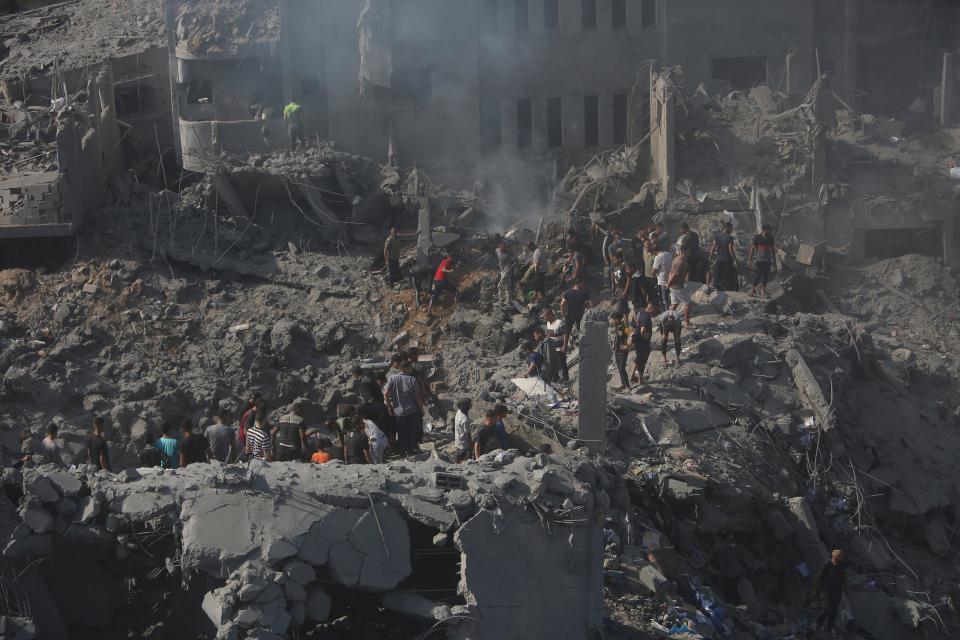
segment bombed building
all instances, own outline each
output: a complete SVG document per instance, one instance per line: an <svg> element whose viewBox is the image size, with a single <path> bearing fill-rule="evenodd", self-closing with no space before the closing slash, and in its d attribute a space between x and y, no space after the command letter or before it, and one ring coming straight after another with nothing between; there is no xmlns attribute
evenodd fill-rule
<svg viewBox="0 0 960 640"><path fill-rule="evenodd" d="M960 636L960 269L959 6L949 0L91 0L0 3L0 638L205 640L518 638L946 640Z"/></svg>

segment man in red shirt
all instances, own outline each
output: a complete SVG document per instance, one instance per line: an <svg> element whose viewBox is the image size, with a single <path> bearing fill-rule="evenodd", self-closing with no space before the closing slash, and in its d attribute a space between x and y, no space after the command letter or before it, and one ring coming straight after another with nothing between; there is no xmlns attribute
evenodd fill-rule
<svg viewBox="0 0 960 640"><path fill-rule="evenodd" d="M454 271L456 262L452 255L446 255L440 263L434 275L433 292L427 311L428 316L431 314L433 305L438 301L445 291L450 292L453 296L455 304L457 300L458 292L451 279L451 276Z"/></svg>
<svg viewBox="0 0 960 640"><path fill-rule="evenodd" d="M237 440L238 444L238 450L242 452L246 450L246 433L248 426L252 425L257 411L257 403L262 400L262 395L258 392L252 394L247 404L247 408L242 415L239 423Z"/></svg>

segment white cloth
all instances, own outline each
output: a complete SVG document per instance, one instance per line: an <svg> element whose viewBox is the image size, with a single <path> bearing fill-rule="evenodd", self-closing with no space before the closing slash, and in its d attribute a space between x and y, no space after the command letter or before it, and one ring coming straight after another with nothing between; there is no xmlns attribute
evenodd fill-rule
<svg viewBox="0 0 960 640"><path fill-rule="evenodd" d="M653 263L653 267L656 272L657 282L659 286L667 287L673 263L673 256L667 251L661 251L656 257Z"/></svg>
<svg viewBox="0 0 960 640"><path fill-rule="evenodd" d="M383 463L383 455L387 445L387 437L379 428L375 423L369 420L364 420L365 424L365 433L369 440L371 456L373 463L378 464Z"/></svg>
<svg viewBox="0 0 960 640"><path fill-rule="evenodd" d="M457 449L464 450L469 448L471 440L471 427L469 419L467 415L458 409L455 416L454 423L454 439Z"/></svg>

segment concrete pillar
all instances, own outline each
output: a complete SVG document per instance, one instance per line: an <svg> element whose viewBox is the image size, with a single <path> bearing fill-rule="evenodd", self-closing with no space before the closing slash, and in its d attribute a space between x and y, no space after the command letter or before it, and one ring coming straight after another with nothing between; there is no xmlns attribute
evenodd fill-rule
<svg viewBox="0 0 960 640"><path fill-rule="evenodd" d="M582 322L583 331L579 349L578 399L579 403L578 436L592 451L601 452L605 451L608 368L611 362L611 351L608 333L608 320L607 315L596 309L588 311Z"/></svg>
<svg viewBox="0 0 960 640"><path fill-rule="evenodd" d="M429 254L432 243L431 217L428 203L422 203L418 216L418 230L420 233L417 248L417 266L429 266Z"/></svg>
<svg viewBox="0 0 960 640"><path fill-rule="evenodd" d="M792 95L793 91L796 69L795 70L796 62L796 56L794 52L790 52L786 54L785 67L785 78L786 82L785 93L788 95Z"/></svg>
<svg viewBox="0 0 960 640"><path fill-rule="evenodd" d="M944 53L942 79L940 97L940 114L941 126L950 126L952 122L953 101L955 72L955 62L957 54L953 52Z"/></svg>

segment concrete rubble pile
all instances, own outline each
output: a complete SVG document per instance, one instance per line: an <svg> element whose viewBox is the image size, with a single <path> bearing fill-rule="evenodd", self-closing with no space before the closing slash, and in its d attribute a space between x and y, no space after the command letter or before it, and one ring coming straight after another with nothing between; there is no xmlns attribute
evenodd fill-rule
<svg viewBox="0 0 960 640"><path fill-rule="evenodd" d="M42 467L6 474L3 482L8 491L23 492L18 509L4 497L3 556L10 563L37 557L75 557L63 570L98 572L97 564L127 567L128 587L121 590L108 572L90 576L105 601L78 621L75 607L45 609L39 637L55 637L60 624L112 627L123 622L141 631L153 623L135 618L136 608L106 616L103 609L141 601L163 580L172 591L182 584L188 595L165 604L171 619L189 620L189 638L205 632L218 638L280 639L307 622L336 629L338 617L361 602L377 602L399 628L384 628L382 637L410 637L411 630L445 625L448 638L528 637L549 631L553 637L598 626L601 620L600 524L610 503L626 500L624 485L601 464L576 455L523 457L512 451L509 463L487 460L464 466L435 461L359 467L256 463L249 466L197 465L171 472L152 469L92 474L84 466L69 472ZM69 577L53 571L38 583L14 583L38 601L47 590L57 602L62 588L54 582ZM416 594L424 587L455 596L446 603ZM507 574L514 576L508 585L500 579Z"/></svg>
<svg viewBox="0 0 960 640"><path fill-rule="evenodd" d="M275 42L279 39L280 29L279 3L275 0L241 0L234 2L224 3L213 0L193 0L178 3L176 13L176 31L179 47L184 53L194 55L206 55L220 53L228 53L245 46L262 43Z"/></svg>

